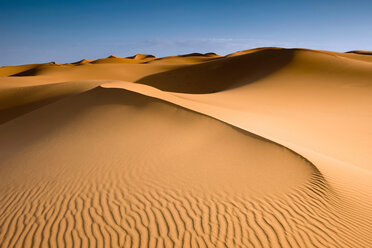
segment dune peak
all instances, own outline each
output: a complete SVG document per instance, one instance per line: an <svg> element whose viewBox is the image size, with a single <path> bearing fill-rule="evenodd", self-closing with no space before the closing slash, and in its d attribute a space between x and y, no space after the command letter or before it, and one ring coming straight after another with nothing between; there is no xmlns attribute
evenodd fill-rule
<svg viewBox="0 0 372 248"><path fill-rule="evenodd" d="M122 57L111 55L106 58L122 58Z"/></svg>

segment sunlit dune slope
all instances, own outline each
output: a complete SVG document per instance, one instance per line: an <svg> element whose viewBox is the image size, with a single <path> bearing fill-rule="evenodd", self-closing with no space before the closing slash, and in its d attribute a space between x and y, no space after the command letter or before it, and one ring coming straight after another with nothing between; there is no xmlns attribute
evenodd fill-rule
<svg viewBox="0 0 372 248"><path fill-rule="evenodd" d="M244 122L244 113L256 114L268 123L275 122L275 126L268 125L267 131L271 133L280 126L281 131L276 133L284 140L294 143L304 145L310 149L370 170L371 153L369 144L371 139L369 128L371 122L372 96L372 63L352 58L345 57L336 53L295 49L297 50L279 50L265 51L260 58L265 58L266 52L277 54L270 59L264 59L262 63L277 61L277 68L269 73L268 68L263 64L250 64L224 60L200 64L148 76L138 81L165 90L190 93L197 92L207 92L213 89L217 91L224 85L227 90L212 94L199 95L187 94L179 96L224 109L232 109L241 113L241 118L238 117L237 122ZM261 52L244 55L231 58L249 61L254 54L258 56ZM213 65L221 61L221 69L217 70ZM218 75L220 71L224 71L225 78ZM250 73L250 66L256 69ZM353 146L359 144L358 150Z"/></svg>

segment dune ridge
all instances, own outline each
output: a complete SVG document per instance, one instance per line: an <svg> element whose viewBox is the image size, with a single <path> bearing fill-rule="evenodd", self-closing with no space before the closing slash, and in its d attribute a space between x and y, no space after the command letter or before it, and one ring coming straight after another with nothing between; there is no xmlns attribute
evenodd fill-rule
<svg viewBox="0 0 372 248"><path fill-rule="evenodd" d="M75 64L43 64L0 68L0 112L2 120L0 124L0 247L237 247L369 247L372 242L371 184L370 125L372 61L368 55L303 49L259 48L222 56L211 54L194 54L161 58L138 54L137 60L152 59L144 63L128 63L123 60L135 60L135 56L127 58L105 58L121 62L94 63L87 61Z"/></svg>
<svg viewBox="0 0 372 248"><path fill-rule="evenodd" d="M227 180L225 184L216 185L211 178L203 177L195 180L195 175L203 174L203 166L218 168L218 163L203 159L198 164L198 154L190 157L193 161L185 164L194 168L176 169L170 176L177 179L164 179L172 168L166 161L157 165L155 156L150 164L144 163L138 158L129 159L119 155L112 150L126 144L117 145L103 151L110 159L101 158L95 163L89 162L85 156L92 156L91 149L98 151L104 147L88 145L88 150L80 150L81 156L70 155L76 147L98 142L104 138L110 145L119 132L130 141L131 125L135 125L137 132L158 133L159 138L155 138L155 143L165 132L160 131L140 128L138 121L125 125L127 118L143 118L155 121L150 115L174 112L166 118L172 119L177 115L176 129L180 129L180 123L195 122L194 114L182 109L130 93L112 89L95 89L76 97L70 98L50 105L2 126L0 132L15 143L6 144L15 154L10 153L5 156L6 165L1 174L9 178L1 183L6 186L9 180L16 181L18 194L2 192L7 202L5 214L3 229L2 246L42 245L65 246L70 243L77 245L92 246L114 245L131 247L166 246L238 246L250 243L254 247L281 246L320 246L329 244L340 247L343 241L350 247L354 241L351 236L346 238L352 230L343 230L343 224L338 222L337 198L317 170L308 162L273 144L245 135L205 117L196 117L197 121L206 122L191 125L183 135L174 139L188 139L190 149L195 141L189 139L193 132L205 132L204 125L209 126L211 135L223 135L225 143L232 139L235 145L237 135L242 142L252 139L252 145L239 145L249 149L243 153L247 155L254 146L257 154L259 145L273 149L270 161L275 161L275 153L283 161L283 156L288 157L290 169L267 167L272 173L259 173L270 177L253 180L266 163L267 158L260 163L259 157L251 162L248 155L242 162L243 170L255 166L254 175L243 173L247 178L236 185L228 185L232 182ZM62 120L71 120L71 114L77 115L58 134L50 135L48 130L56 128ZM18 180L18 173L36 169L46 176L36 172L35 178ZM223 167L229 167L228 163L220 162L227 147L223 145L224 150L219 150L220 156L216 158ZM326 231L336 229L344 235L335 238ZM89 133L90 129L96 133L96 138L79 132L83 128ZM49 170L40 161L49 160L54 166ZM186 156L182 156L176 164L182 168ZM36 131L32 126L42 126L42 133L29 133ZM20 142L13 135L21 135L26 138ZM48 135L49 139L44 139L32 144L43 135ZM285 235L284 225L294 232ZM276 173L281 173L281 180L275 183ZM25 121L30 125L25 131L22 126ZM110 122L111 132L103 131ZM169 152L165 145L171 158L180 151ZM23 156L9 145L22 150ZM245 237L234 232L244 233L253 237ZM117 111L110 106L114 103L119 107ZM15 171L12 166L24 164ZM307 207L311 207L311 212L302 212ZM132 111L133 117L122 111ZM43 150L38 156L34 156L37 150ZM169 124L164 127L168 133L170 129ZM290 177L295 169L296 178ZM287 178L285 187L282 182L283 178ZM208 143L213 143L213 139L207 138ZM81 144L73 144L77 138ZM43 120L48 115L49 123ZM162 154L161 149L153 154ZM97 118L97 122L92 122L91 118ZM77 171L75 163L81 167ZM39 205L46 207L40 211ZM153 147L151 142L145 146ZM305 208L303 201L309 203ZM83 123L90 124L88 129ZM292 172L286 176L283 172ZM177 130L172 135L180 134ZM212 147L208 144L204 149ZM227 161L232 159L229 154ZM160 124L152 123L154 127ZM140 123L147 123L140 119Z"/></svg>
<svg viewBox="0 0 372 248"><path fill-rule="evenodd" d="M249 114L231 109L222 108L214 105L191 101L183 95L174 95L143 85L142 86L127 82L114 82L102 84L102 87L109 88L120 88L133 91L144 95L158 98L187 108L212 117L229 124L259 135L271 141L284 146L300 154L316 165L326 179L334 188L338 195L342 195L344 201L343 206L345 211L349 213L352 219L358 219L363 225L366 231L372 228L371 224L372 216L370 211L371 201L371 186L372 172L359 167L358 164L354 164L346 163L323 154L309 149L301 143L294 143L282 138L276 134L280 133L280 127L277 131L273 125L266 125L271 122L267 120L262 120L262 116L257 115L250 113ZM358 183L354 183L356 179Z"/></svg>

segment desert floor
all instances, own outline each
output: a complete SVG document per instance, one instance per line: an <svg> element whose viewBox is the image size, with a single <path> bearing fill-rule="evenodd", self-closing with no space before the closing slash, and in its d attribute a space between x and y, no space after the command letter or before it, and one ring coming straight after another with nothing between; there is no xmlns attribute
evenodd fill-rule
<svg viewBox="0 0 372 248"><path fill-rule="evenodd" d="M222 56L214 54L190 54L160 58L141 54L126 58L113 56L96 60L83 60L70 64L51 63L0 67L0 247L339 247L372 248L372 53L361 51L343 53L302 49L260 48Z"/></svg>

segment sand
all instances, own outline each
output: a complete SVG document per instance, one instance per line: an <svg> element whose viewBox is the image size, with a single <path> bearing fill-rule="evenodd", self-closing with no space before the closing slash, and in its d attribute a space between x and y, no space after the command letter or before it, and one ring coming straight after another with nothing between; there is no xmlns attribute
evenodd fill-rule
<svg viewBox="0 0 372 248"><path fill-rule="evenodd" d="M192 54L160 58L142 54L124 58L114 56L97 60L85 60L69 64L48 63L0 68L0 247L372 247L372 171L371 162L372 58L365 52L340 53L299 49L261 48L221 56L214 54Z"/></svg>

